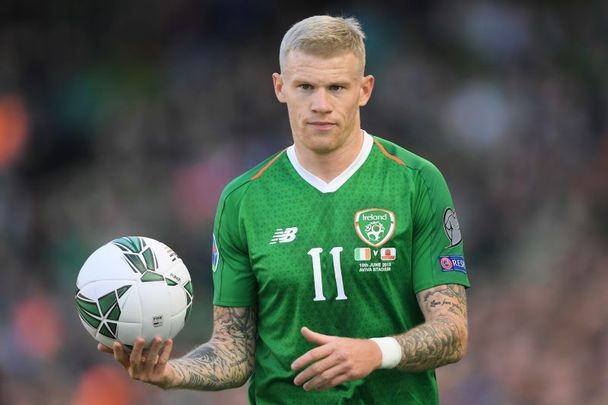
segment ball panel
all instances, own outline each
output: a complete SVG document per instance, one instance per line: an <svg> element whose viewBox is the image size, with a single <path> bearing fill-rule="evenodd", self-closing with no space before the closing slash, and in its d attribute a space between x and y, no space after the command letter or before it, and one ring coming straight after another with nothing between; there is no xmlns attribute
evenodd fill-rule
<svg viewBox="0 0 608 405"><path fill-rule="evenodd" d="M127 345L132 346L137 338L137 337L142 336L142 328L140 323L132 323L118 322L117 327L117 337L120 342ZM146 348L151 342L147 339L145 340Z"/></svg>
<svg viewBox="0 0 608 405"><path fill-rule="evenodd" d="M140 275L133 271L125 271L126 260L119 249L110 243L101 247L91 254L91 255L84 263L79 273L77 280L77 286L81 287L93 281L104 279L109 280L113 279L132 280L137 280ZM127 265L126 269L131 269Z"/></svg>
<svg viewBox="0 0 608 405"><path fill-rule="evenodd" d="M141 323L142 313L141 302L139 298L139 283L135 282L118 300L121 312L119 321L123 323Z"/></svg>
<svg viewBox="0 0 608 405"><path fill-rule="evenodd" d="M186 290L182 286L175 284L177 285L167 287L168 299L168 307L170 308L170 312L171 316L175 316L185 310L188 304L187 295Z"/></svg>
<svg viewBox="0 0 608 405"><path fill-rule="evenodd" d="M112 347L115 340L116 339L109 338L100 333L96 333L93 337L99 342L106 346L111 348Z"/></svg>
<svg viewBox="0 0 608 405"><path fill-rule="evenodd" d="M95 338L97 333L97 329L91 326L88 320L85 320L81 314L79 312L79 318L85 329L91 336Z"/></svg>
<svg viewBox="0 0 608 405"><path fill-rule="evenodd" d="M173 250L163 243L153 239L144 237L143 238L150 247L152 247L158 261L158 265L157 267L160 272L164 273L165 269L169 269L176 262L181 260Z"/></svg>
<svg viewBox="0 0 608 405"><path fill-rule="evenodd" d="M142 335L147 341L152 339L156 336L166 337L170 329L171 310L169 288L164 281L157 281L145 282L138 285L141 305L144 310L141 318L142 328Z"/></svg>
<svg viewBox="0 0 608 405"><path fill-rule="evenodd" d="M165 269L158 270L167 278L173 281L182 286L190 281L190 275L186 267L181 259L178 259Z"/></svg>
<svg viewBox="0 0 608 405"><path fill-rule="evenodd" d="M183 328L185 324L187 308L185 308L171 318L171 330L170 337L173 338Z"/></svg>

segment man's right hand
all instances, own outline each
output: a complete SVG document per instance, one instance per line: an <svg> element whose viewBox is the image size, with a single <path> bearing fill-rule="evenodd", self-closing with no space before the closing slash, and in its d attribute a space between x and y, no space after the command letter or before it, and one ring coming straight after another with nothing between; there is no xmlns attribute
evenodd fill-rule
<svg viewBox="0 0 608 405"><path fill-rule="evenodd" d="M99 351L106 353L113 354L114 358L127 370L131 378L167 389L176 385L176 375L174 370L168 363L172 349L173 341L169 338L163 345L162 341L159 337L155 337L149 349L144 351L144 339L140 337L136 339L132 350L129 353L122 344L118 342L114 342L112 349L100 343L97 347Z"/></svg>

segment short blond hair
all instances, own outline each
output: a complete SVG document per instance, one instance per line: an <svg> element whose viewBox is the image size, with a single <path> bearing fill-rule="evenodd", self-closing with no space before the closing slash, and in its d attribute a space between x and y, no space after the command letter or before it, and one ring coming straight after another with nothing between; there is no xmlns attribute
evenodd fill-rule
<svg viewBox="0 0 608 405"><path fill-rule="evenodd" d="M365 35L358 20L353 17L335 17L327 15L319 15L307 18L296 23L287 31L283 38L280 46L279 59L281 71L285 70L287 57L290 52L296 50L315 55L330 56L351 52L361 61L361 70L364 71L365 63L365 47L364 43Z"/></svg>

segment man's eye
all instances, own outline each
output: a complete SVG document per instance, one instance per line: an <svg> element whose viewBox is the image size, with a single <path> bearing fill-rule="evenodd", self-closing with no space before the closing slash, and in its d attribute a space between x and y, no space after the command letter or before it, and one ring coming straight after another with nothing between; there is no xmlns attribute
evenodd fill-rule
<svg viewBox="0 0 608 405"><path fill-rule="evenodd" d="M330 90L333 92L339 91L343 89L344 89L344 87L339 85L332 85L331 87L330 85Z"/></svg>
<svg viewBox="0 0 608 405"><path fill-rule="evenodd" d="M313 88L312 85L308 84L300 84L299 87L303 90L311 90Z"/></svg>

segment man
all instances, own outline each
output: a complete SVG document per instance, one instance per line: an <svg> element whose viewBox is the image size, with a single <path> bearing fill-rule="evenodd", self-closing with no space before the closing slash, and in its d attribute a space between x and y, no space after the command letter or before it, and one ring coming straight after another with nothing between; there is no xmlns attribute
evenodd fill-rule
<svg viewBox="0 0 608 405"><path fill-rule="evenodd" d="M428 404L439 403L434 368L462 359L467 345L467 314L464 288L469 286L463 255L461 236L449 191L439 171L429 162L389 142L370 135L361 129L359 109L369 101L375 77L364 75L365 56L364 35L356 20L317 15L299 22L286 33L280 47L280 73L272 74L277 99L287 105L294 144L234 180L226 187L219 202L214 229L214 331L211 340L181 358L169 360L173 341L162 342L157 338L145 354L141 338L129 355L119 343L114 343L113 354L133 378L168 388L215 390L239 386L250 379L249 402L263 404L292 403L405 403ZM100 345L102 351L113 352Z"/></svg>

